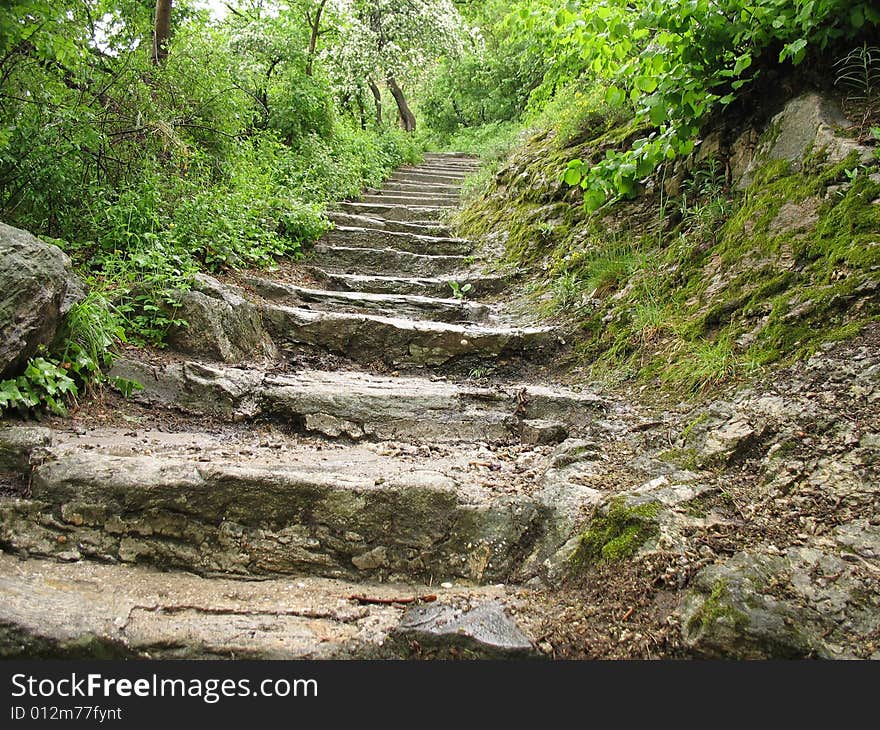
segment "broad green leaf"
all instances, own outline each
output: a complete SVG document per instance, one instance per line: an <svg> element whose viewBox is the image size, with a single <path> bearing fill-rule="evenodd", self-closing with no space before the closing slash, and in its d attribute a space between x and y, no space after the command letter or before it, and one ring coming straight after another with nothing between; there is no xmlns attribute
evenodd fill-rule
<svg viewBox="0 0 880 730"><path fill-rule="evenodd" d="M865 21L865 17L861 6L857 6L851 9L850 16L850 21L854 28L860 28L864 25Z"/></svg>
<svg viewBox="0 0 880 730"><path fill-rule="evenodd" d="M667 109L665 105L661 100L656 100L658 101L649 107L649 116L650 120L653 124L658 126L664 123L667 119Z"/></svg>
<svg viewBox="0 0 880 730"><path fill-rule="evenodd" d="M645 93L651 93L655 91L657 87L657 80L654 78L646 76L640 76L635 79L634 84L636 88Z"/></svg>
<svg viewBox="0 0 880 730"><path fill-rule="evenodd" d="M740 56L736 61L733 71L734 75L738 76L745 70L751 66L752 62L752 56L747 53Z"/></svg>
<svg viewBox="0 0 880 730"><path fill-rule="evenodd" d="M607 200L607 196L604 191L595 189L590 189L585 191L584 196L584 202L586 210L591 213L594 212L604 205Z"/></svg>
<svg viewBox="0 0 880 730"><path fill-rule="evenodd" d="M613 107L617 107L621 105L625 99L625 92L616 86L611 85L606 91L605 98L606 103Z"/></svg>

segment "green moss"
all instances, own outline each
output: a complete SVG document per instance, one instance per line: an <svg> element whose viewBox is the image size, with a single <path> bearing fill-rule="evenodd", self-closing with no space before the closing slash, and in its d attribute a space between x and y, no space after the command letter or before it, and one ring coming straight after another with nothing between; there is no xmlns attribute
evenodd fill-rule
<svg viewBox="0 0 880 730"><path fill-rule="evenodd" d="M660 503L652 502L628 507L622 499L615 499L607 507L604 513L594 517L586 531L580 537L578 547L572 558L572 569L579 570L594 564L620 561L632 557L645 542L658 533L656 518L660 510Z"/></svg>
<svg viewBox="0 0 880 730"><path fill-rule="evenodd" d="M714 585L709 595L705 598L703 603L688 620L688 631L693 632L708 629L713 623L722 622L726 623L736 631L742 631L748 623L748 616L743 612L733 607L730 603L726 581L720 579Z"/></svg>
<svg viewBox="0 0 880 730"><path fill-rule="evenodd" d="M694 471L698 468L698 452L692 448L671 448L659 454L659 458L666 462L687 470Z"/></svg>

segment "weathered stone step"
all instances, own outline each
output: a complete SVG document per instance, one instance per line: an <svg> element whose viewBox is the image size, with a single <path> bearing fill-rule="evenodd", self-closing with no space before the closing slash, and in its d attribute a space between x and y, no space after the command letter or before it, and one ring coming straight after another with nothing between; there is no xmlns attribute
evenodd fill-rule
<svg viewBox="0 0 880 730"><path fill-rule="evenodd" d="M244 283L261 296L269 300L281 301L295 306L316 307L323 310L364 312L389 316L395 316L449 322L487 322L490 311L488 306L474 302L449 298L437 298L412 295L406 295L312 289L263 278L250 276L243 279Z"/></svg>
<svg viewBox="0 0 880 730"><path fill-rule="evenodd" d="M472 258L459 255L434 255L418 254L391 248L377 249L373 248L333 245L319 242L313 248L308 260L311 264L321 267L367 274L388 274L388 273L429 276L451 276L456 272L468 268L472 262Z"/></svg>
<svg viewBox="0 0 880 730"><path fill-rule="evenodd" d="M479 169L479 164L468 163L459 161L433 161L432 163L410 166L402 166L399 170L411 170L431 172L444 172L448 171L455 172L472 172Z"/></svg>
<svg viewBox="0 0 880 730"><path fill-rule="evenodd" d="M128 565L103 565L87 562L65 563L0 555L0 659L96 659L119 658L163 659L369 659L410 657L415 641L424 655L440 658L512 658L536 654L529 639L504 607L513 598L507 588L444 588L407 584L360 584L311 577L255 581L207 578ZM419 596L437 599L408 605L390 602Z"/></svg>
<svg viewBox="0 0 880 730"><path fill-rule="evenodd" d="M336 312L318 312L301 308L267 305L261 310L267 327L278 345L306 345L323 349L366 364L380 360L389 364L438 365L462 358L491 359L498 356L549 355L556 347L559 339L550 327L495 327L450 324L401 318Z"/></svg>
<svg viewBox="0 0 880 730"><path fill-rule="evenodd" d="M469 165L447 164L433 164L414 167L402 167L398 169L403 172L410 172L449 175L461 175L466 176L474 173L479 170L479 167Z"/></svg>
<svg viewBox="0 0 880 730"><path fill-rule="evenodd" d="M473 154L468 152L454 151L440 151L438 152L426 152L422 155L422 159L426 162L434 160L457 160L479 164L480 160L479 156Z"/></svg>
<svg viewBox="0 0 880 730"><path fill-rule="evenodd" d="M416 222L436 220L450 209L444 206L418 206L389 203L349 202L340 202L340 208L345 212L360 215L383 218L390 221Z"/></svg>
<svg viewBox="0 0 880 730"><path fill-rule="evenodd" d="M389 180L383 186L382 190L406 193L446 193L460 195L461 185L442 184L421 182L417 183L409 182L404 182Z"/></svg>
<svg viewBox="0 0 880 730"><path fill-rule="evenodd" d="M384 204L394 204L411 205L421 207L430 207L453 208L457 207L459 203L459 196L441 196L432 194L416 195L400 195L388 193L383 193L379 194L367 194L362 196L362 202Z"/></svg>
<svg viewBox="0 0 880 730"><path fill-rule="evenodd" d="M421 439L436 443L463 441L518 442L534 426L524 422L546 421L561 424L556 436L585 435L596 417L604 412L607 404L593 393L513 383L502 386L482 387L417 377L386 377L357 372L306 370L292 374L277 374L191 362L154 366L131 360L120 360L114 367L111 374L141 383L144 388L131 396L140 403L233 421L265 419L293 425L303 432L335 438L386 440Z"/></svg>
<svg viewBox="0 0 880 730"><path fill-rule="evenodd" d="M474 248L475 244L465 239L427 235L360 227L338 226L326 234L322 240L326 243L350 247L361 247L382 249L391 248L418 254L439 255L468 255Z"/></svg>
<svg viewBox="0 0 880 730"><path fill-rule="evenodd" d="M443 203L457 203L460 198L460 193L458 190L454 191L438 191L434 189L427 189L420 185L409 183L410 189L402 191L401 190L385 188L375 190L370 190L362 197L365 199L372 196L391 197L397 197L411 199L428 199L437 200Z"/></svg>
<svg viewBox="0 0 880 730"><path fill-rule="evenodd" d="M314 267L308 267L309 273L325 287L336 290L418 295L442 298L447 297L452 291L449 282L454 281L463 286L470 283L469 295L478 296L498 293L508 285L507 277L491 275L480 275L473 272L459 272L449 277L402 277L337 273Z"/></svg>
<svg viewBox="0 0 880 730"><path fill-rule="evenodd" d="M292 574L375 580L399 577L416 580L465 581L481 584L514 581L524 576L524 560L554 553L559 538L549 524L554 508L516 472L524 462L509 455L482 455L494 469L474 463L481 458L473 446L417 449L309 444L274 434L236 439L228 434L142 432L133 438L127 430L105 429L82 436L66 433L33 457L29 498L0 498L0 543L17 552L32 556L148 564L168 570L186 570L202 575L266 576ZM539 462L546 458L539 450L531 453Z"/></svg>
<svg viewBox="0 0 880 730"><path fill-rule="evenodd" d="M328 214L329 219L338 226L361 228L366 228L441 237L452 237L450 228L439 221L409 222L388 220L386 219L353 214L340 211L335 211Z"/></svg>
<svg viewBox="0 0 880 730"><path fill-rule="evenodd" d="M467 175L463 174L423 172L408 170L402 168L395 173L388 179L400 182L419 182L438 183L460 185Z"/></svg>

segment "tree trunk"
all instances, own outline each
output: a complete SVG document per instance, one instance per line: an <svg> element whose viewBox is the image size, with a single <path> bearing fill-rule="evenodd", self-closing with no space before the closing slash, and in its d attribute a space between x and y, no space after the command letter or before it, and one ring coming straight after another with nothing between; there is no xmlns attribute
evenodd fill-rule
<svg viewBox="0 0 880 730"><path fill-rule="evenodd" d="M378 87L373 80L368 78L368 84L374 99L375 107L375 120L377 128L382 126L382 106L381 93Z"/></svg>
<svg viewBox="0 0 880 730"><path fill-rule="evenodd" d="M398 108L400 126L407 132L413 132L416 127L416 118L410 109L403 93L393 76L387 77L387 83Z"/></svg>
<svg viewBox="0 0 880 730"><path fill-rule="evenodd" d="M305 72L307 76L312 76L313 72L313 63L317 47L317 43L320 33L320 26L322 14L328 0L320 0L316 10L314 18L309 17L310 31L310 37L307 56L307 60Z"/></svg>
<svg viewBox="0 0 880 730"><path fill-rule="evenodd" d="M153 41L152 57L153 63L157 65L163 62L167 55L167 46L171 33L171 18L172 0L156 0Z"/></svg>
<svg viewBox="0 0 880 730"><path fill-rule="evenodd" d="M366 130L367 126L366 121L366 117L365 113L364 102L361 94L361 90L358 90L355 96L356 98L356 104L358 109L359 115L360 126L362 130Z"/></svg>

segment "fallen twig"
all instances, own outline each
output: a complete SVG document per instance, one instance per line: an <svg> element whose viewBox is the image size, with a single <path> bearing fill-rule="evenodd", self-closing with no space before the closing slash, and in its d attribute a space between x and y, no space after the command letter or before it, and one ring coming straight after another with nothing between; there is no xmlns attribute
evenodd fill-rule
<svg viewBox="0 0 880 730"><path fill-rule="evenodd" d="M374 604L378 605L409 604L423 602L425 603L437 601L437 594L426 594L428 595L406 597L390 598L371 597L363 595L350 595L348 599L364 605Z"/></svg>

